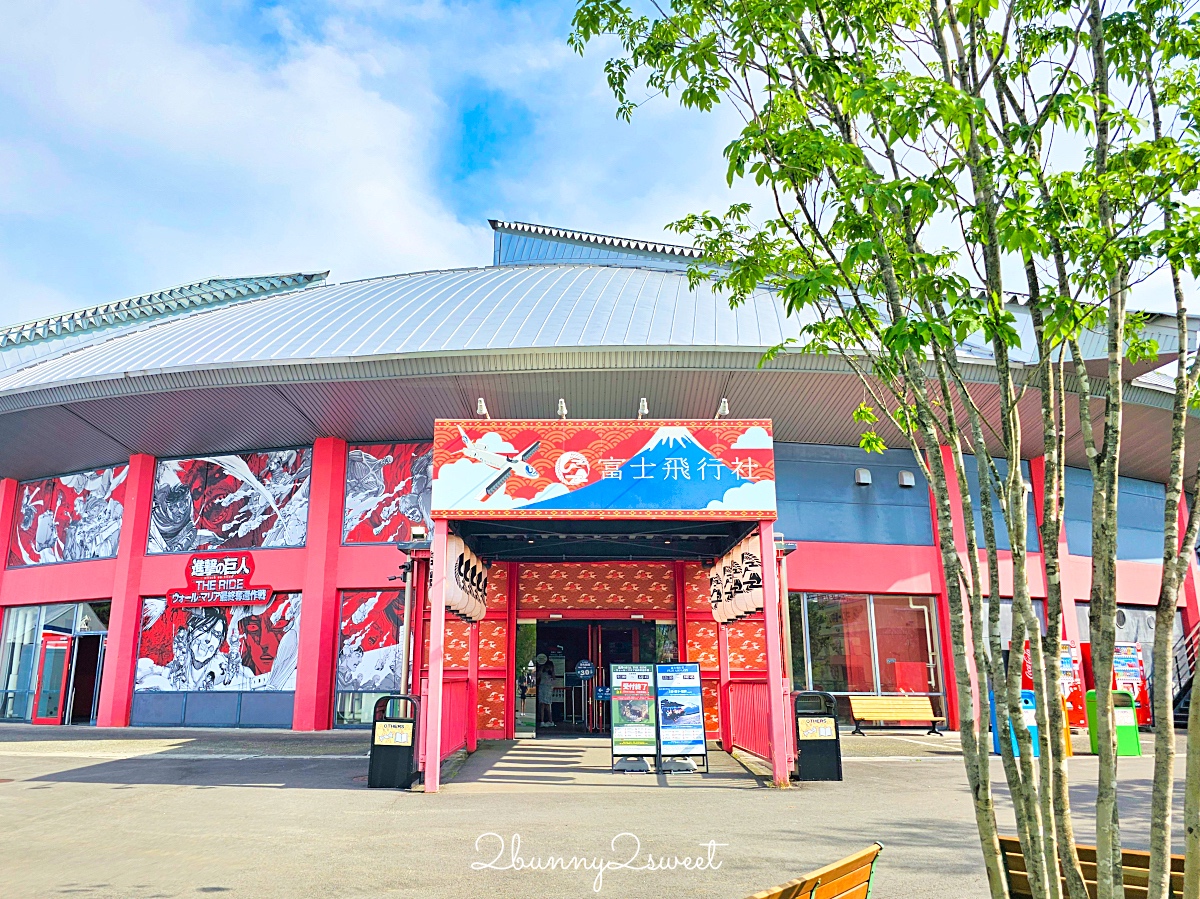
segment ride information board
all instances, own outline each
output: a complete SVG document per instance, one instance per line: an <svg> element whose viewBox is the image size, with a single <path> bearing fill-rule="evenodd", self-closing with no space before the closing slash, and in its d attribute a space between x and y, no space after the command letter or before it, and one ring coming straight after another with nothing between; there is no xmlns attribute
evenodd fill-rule
<svg viewBox="0 0 1200 899"><path fill-rule="evenodd" d="M700 669L698 664L690 663L656 665L660 743L662 756L702 756L706 753Z"/></svg>
<svg viewBox="0 0 1200 899"><path fill-rule="evenodd" d="M657 751L656 698L654 674L654 666L647 664L613 664L611 668L611 735L613 756L655 756Z"/></svg>

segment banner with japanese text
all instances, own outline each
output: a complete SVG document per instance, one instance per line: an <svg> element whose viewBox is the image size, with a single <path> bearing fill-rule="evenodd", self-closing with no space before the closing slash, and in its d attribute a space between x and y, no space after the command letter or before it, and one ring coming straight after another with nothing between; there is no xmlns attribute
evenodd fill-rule
<svg viewBox="0 0 1200 899"><path fill-rule="evenodd" d="M610 518L665 517L719 519L775 519L776 507L772 427L770 420L571 421L567 420L439 420L434 425L432 517L475 518Z"/></svg>

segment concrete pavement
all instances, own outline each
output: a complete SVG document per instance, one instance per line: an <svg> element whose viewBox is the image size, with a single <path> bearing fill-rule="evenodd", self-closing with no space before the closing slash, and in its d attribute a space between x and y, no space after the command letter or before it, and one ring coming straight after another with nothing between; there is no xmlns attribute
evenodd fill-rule
<svg viewBox="0 0 1200 899"><path fill-rule="evenodd" d="M367 735L361 731L320 734L232 731L97 730L3 726L0 737L0 896L11 897L74 895L130 899L221 894L237 897L489 896L739 897L798 875L876 840L884 843L874 896L986 896L983 869L956 738L875 734L847 742L846 781L768 790L738 761L715 752L710 776L612 775L604 741L584 738L483 744L438 795L365 788ZM1145 827L1150 765L1148 758L1122 761L1122 801L1126 842L1136 846ZM512 870L516 835L522 861L579 858L605 864L637 857L626 869L608 868L596 893L596 870ZM1096 762L1082 756L1071 761L1076 806L1085 813ZM708 870L643 870L648 857L709 859ZM1080 840L1091 837L1084 814L1079 816ZM1002 818L1012 821L997 788Z"/></svg>

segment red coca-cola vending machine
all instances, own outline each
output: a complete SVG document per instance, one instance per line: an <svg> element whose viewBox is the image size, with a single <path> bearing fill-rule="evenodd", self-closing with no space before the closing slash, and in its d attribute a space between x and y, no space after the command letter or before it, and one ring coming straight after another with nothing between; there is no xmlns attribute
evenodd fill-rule
<svg viewBox="0 0 1200 899"><path fill-rule="evenodd" d="M1078 644L1072 641L1062 645L1060 662L1061 666L1061 676L1059 682L1059 692L1065 703L1067 725L1074 728L1087 728L1087 722L1084 695L1083 667L1082 658ZM1033 690L1032 662L1028 642L1026 642L1023 656L1022 689Z"/></svg>

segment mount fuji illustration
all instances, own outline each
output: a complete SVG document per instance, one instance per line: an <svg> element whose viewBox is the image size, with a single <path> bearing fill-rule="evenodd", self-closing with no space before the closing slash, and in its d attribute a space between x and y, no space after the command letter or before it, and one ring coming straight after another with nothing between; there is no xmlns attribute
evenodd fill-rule
<svg viewBox="0 0 1200 899"><path fill-rule="evenodd" d="M577 490L525 505L523 509L594 510L669 510L690 511L724 508L740 510L775 509L774 480L752 481L740 475L699 443L687 427L665 426L659 428L643 448L616 470L619 477L603 478Z"/></svg>

